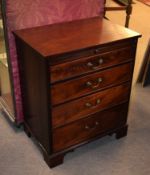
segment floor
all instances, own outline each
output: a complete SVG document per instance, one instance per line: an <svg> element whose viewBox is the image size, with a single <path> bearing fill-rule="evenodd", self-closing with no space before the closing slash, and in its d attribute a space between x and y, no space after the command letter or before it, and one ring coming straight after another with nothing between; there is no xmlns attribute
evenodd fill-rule
<svg viewBox="0 0 150 175"><path fill-rule="evenodd" d="M150 102L150 98L146 98L150 93L150 87L142 88L141 85L135 85L132 91L132 96L130 105L129 118L128 122L129 124L129 129L128 136L117 141L114 136L107 136L97 141L91 143L80 148L75 150L75 152L66 155L65 158L64 164L52 169L49 168L44 161L42 154L38 148L34 140L27 137L22 130L15 127L1 114L0 117L0 174L3 175L67 175L146 175L150 174L150 131L150 111L149 106Z"/></svg>
<svg viewBox="0 0 150 175"><path fill-rule="evenodd" d="M129 129L128 136L119 140L117 140L113 137L108 136L84 146L65 156L64 164L63 164L51 170L44 161L40 150L33 139L28 138L23 131L22 128L18 129L7 120L1 112L0 115L0 175L70 175L150 175L150 111L149 107L150 101L148 97L150 93L150 86L144 88L137 84L132 87L132 94L129 113ZM148 25L148 20L145 24L145 19L150 19L150 8L135 0L134 8L130 23L130 27L143 35L139 42L134 79L135 81L138 74L139 67L143 57L149 35L150 25ZM121 12L114 13L109 11L108 15L111 20L122 25L125 14Z"/></svg>

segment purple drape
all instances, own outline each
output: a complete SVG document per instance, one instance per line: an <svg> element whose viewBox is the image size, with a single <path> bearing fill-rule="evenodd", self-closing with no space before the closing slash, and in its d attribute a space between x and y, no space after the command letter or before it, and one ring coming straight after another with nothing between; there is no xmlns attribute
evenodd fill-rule
<svg viewBox="0 0 150 175"><path fill-rule="evenodd" d="M8 33L9 42L10 56L10 60L12 67L13 80L14 84L14 90L16 105L16 119L17 123L23 122L23 115L20 84L20 79L19 75L17 57L15 43L12 31L25 28L44 25L49 24L78 19L91 17L98 16L98 15L102 16L104 7L103 9L104 0L77 0L73 1L69 0L6 0L6 18Z"/></svg>

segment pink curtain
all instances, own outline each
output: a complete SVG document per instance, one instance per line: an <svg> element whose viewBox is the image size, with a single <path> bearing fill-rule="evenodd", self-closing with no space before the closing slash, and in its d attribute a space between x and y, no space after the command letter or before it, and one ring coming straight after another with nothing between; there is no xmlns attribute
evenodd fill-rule
<svg viewBox="0 0 150 175"><path fill-rule="evenodd" d="M18 70L18 66L16 50L14 38L12 32L13 31L17 29L29 28L30 27L39 26L66 21L70 21L72 20L85 18L97 16L102 16L104 7L103 9L104 0L74 0L76 1L68 0L6 0L6 10L7 24L9 43L10 52L10 56L12 68L13 75L14 89L16 105L16 119L17 123L23 122L23 117L22 102L21 98L20 79Z"/></svg>

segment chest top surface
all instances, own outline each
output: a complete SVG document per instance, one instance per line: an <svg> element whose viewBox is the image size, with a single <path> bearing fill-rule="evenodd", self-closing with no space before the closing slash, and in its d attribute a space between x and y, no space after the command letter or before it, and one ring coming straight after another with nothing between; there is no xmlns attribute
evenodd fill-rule
<svg viewBox="0 0 150 175"><path fill-rule="evenodd" d="M49 56L63 54L68 52L75 51L83 49L101 45L113 42L118 41L124 40L130 38L138 37L141 35L140 34L131 30L113 23L107 20L103 19L99 17L96 17L92 18L62 23L49 25L37 27L26 29L15 31L14 34L34 49L42 55L42 56L47 57Z"/></svg>

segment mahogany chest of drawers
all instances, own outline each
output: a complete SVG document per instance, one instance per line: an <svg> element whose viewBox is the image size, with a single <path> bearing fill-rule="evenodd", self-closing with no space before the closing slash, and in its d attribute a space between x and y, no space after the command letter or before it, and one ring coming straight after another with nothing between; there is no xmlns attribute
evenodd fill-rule
<svg viewBox="0 0 150 175"><path fill-rule="evenodd" d="M137 42L139 34L123 27L113 24L106 20L96 17L93 18L58 24L49 25L45 26L15 31L15 34L21 78L23 104L24 112L24 127L26 132L31 134L35 137L42 148L45 160L51 168L63 162L64 155L68 152L73 150L77 147L106 135L115 133L117 139L127 135L127 117L130 94Z"/></svg>

